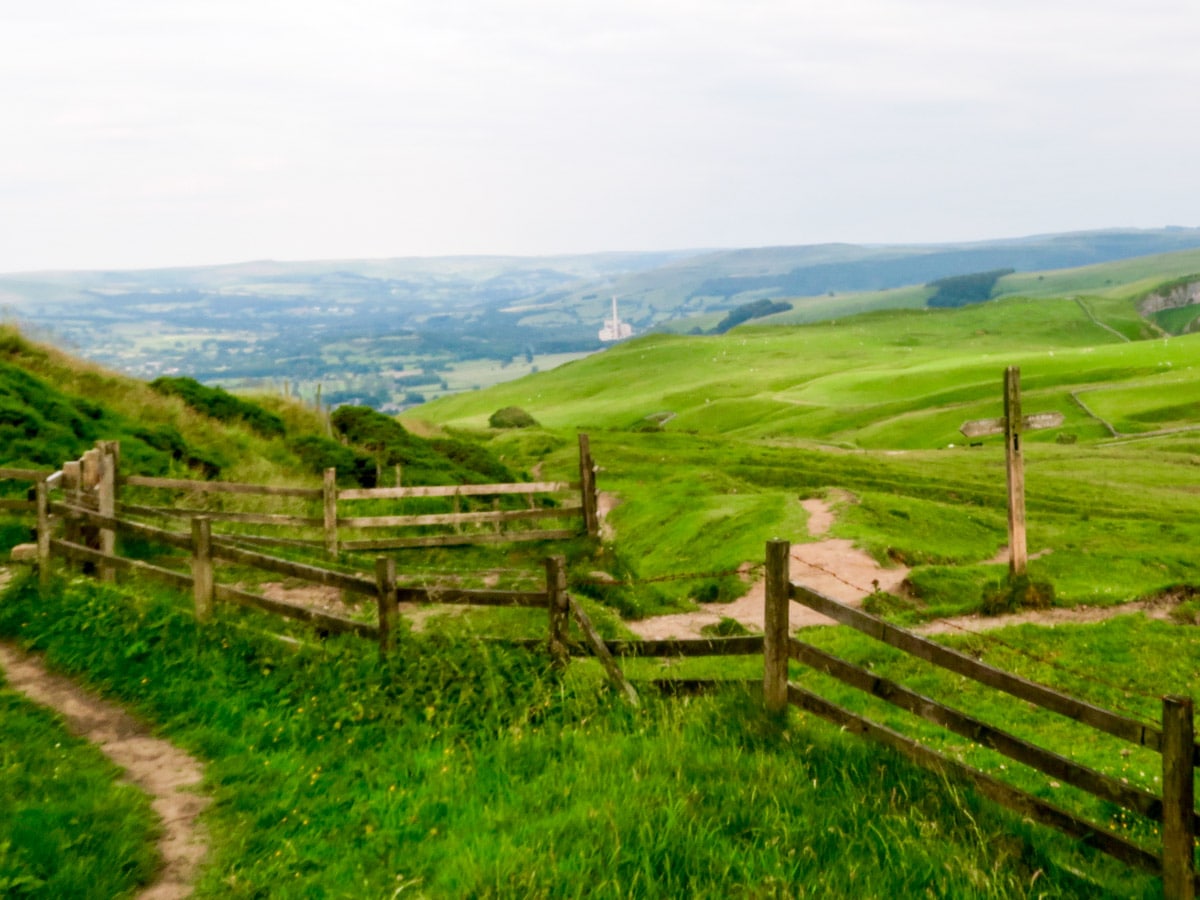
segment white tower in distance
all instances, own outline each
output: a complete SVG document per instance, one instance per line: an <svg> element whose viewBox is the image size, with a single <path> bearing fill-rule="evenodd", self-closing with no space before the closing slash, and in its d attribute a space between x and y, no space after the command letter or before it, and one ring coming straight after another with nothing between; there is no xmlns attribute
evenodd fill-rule
<svg viewBox="0 0 1200 900"><path fill-rule="evenodd" d="M619 318L616 296L612 296L612 320L605 320L605 324L598 332L599 341L610 342L632 337L633 333L632 326L628 323L622 322Z"/></svg>

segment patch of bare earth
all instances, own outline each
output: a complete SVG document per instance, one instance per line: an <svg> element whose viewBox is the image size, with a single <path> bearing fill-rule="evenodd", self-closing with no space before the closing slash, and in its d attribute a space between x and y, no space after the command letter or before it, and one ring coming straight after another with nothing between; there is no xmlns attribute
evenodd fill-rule
<svg viewBox="0 0 1200 900"><path fill-rule="evenodd" d="M1166 620L1171 619L1171 611L1180 600L1167 597L1131 602L1113 606L1097 607L1085 606L1031 610L996 616L971 615L947 618L910 628L913 632L929 635L963 632L975 633L1028 623L1051 627L1061 624L1088 624L1104 621L1120 616L1142 613L1153 619Z"/></svg>
<svg viewBox="0 0 1200 900"><path fill-rule="evenodd" d="M902 566L885 568L846 539L828 539L821 541L793 545L791 549L790 580L852 606L857 606L875 589L898 593L910 570ZM714 625L723 618L733 618L751 630L762 631L764 625L765 581L759 579L745 596L726 604L711 604L692 612L654 617L626 623L637 636L646 639L685 638L700 637L703 626ZM809 513L810 534L825 534L831 525L833 513L826 500L804 500L804 507ZM795 602L789 604L789 620L792 628L833 624L831 620Z"/></svg>
<svg viewBox="0 0 1200 900"><path fill-rule="evenodd" d="M71 731L97 745L100 750L127 773L128 780L150 795L152 808L163 824L163 833L157 844L164 864L155 881L138 895L143 900L177 900L192 895L194 875L207 850L207 836L197 820L210 799L194 791L204 777L201 763L170 743L152 736L147 726L118 707L99 698L65 678L48 672L38 660L10 644L0 642L0 661L10 685L39 704L61 713Z"/></svg>

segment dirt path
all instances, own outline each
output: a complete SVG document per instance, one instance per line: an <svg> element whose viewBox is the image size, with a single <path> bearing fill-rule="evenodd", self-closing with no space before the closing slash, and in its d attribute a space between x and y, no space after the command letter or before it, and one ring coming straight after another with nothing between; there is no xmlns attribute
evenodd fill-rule
<svg viewBox="0 0 1200 900"><path fill-rule="evenodd" d="M10 685L34 701L61 714L72 732L98 745L102 752L127 772L128 780L152 796L152 808L162 822L163 833L157 844L164 864L155 881L138 895L141 900L177 900L191 895L193 877L207 849L207 836L197 820L210 799L191 790L203 780L203 769L199 762L170 743L152 736L147 727L113 704L97 698L69 680L47 671L40 662L9 643L0 642L0 664Z"/></svg>
<svg viewBox="0 0 1200 900"><path fill-rule="evenodd" d="M855 607L875 589L896 592L910 571L902 566L883 568L874 559L845 539L828 539L820 541L793 545L791 549L790 580ZM711 604L692 612L654 617L626 623L639 638L650 639L700 637L703 626L714 625L724 617L733 618L751 630L761 632L764 626L765 582L760 579L745 596L726 604ZM827 533L833 522L833 510L825 500L809 499L802 502L809 515L808 529L813 537ZM789 620L792 628L833 624L831 620L793 601L789 606Z"/></svg>

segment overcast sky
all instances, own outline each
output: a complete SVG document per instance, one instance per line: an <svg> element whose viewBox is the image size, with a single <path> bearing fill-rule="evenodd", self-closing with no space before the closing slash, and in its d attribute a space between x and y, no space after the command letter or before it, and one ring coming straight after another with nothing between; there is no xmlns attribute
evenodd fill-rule
<svg viewBox="0 0 1200 900"><path fill-rule="evenodd" d="M1098 227L1200 224L1200 9L1190 0L637 0L426 0L195 0L185 3L160 0L0 0L0 271L164 266L249 260L496 253L519 254L817 243L966 240Z"/></svg>

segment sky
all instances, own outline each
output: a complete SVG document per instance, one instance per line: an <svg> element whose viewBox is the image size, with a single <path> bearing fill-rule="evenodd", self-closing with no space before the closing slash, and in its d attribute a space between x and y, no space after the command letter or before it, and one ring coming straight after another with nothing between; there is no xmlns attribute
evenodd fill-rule
<svg viewBox="0 0 1200 900"><path fill-rule="evenodd" d="M92 268L140 268L244 261L486 254L522 255L799 244L960 241L1094 228L1200 224L1200 12L1190 0L611 0L318 0L103 0L0 0L0 272Z"/></svg>

